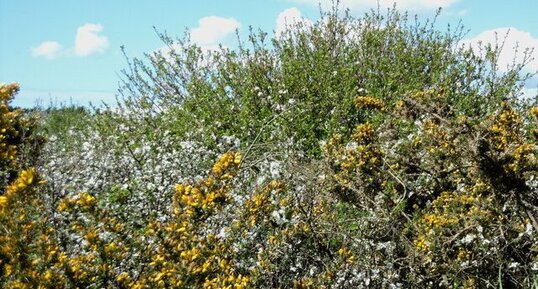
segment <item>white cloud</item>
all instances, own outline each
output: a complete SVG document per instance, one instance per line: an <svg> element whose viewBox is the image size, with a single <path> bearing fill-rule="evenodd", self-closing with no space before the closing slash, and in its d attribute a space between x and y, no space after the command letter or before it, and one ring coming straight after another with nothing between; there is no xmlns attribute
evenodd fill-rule
<svg viewBox="0 0 538 289"><path fill-rule="evenodd" d="M523 51L528 48L533 49L531 57L534 58L526 67L526 72L534 72L538 70L538 38L534 37L528 32L519 30L512 27L504 27L485 31L473 38L462 41L461 45L469 46L477 50L480 44L484 45L488 43L492 44L494 47L496 42L500 45L504 42L503 48L499 56L499 70L506 71L509 66L515 59L516 63L523 61L524 56ZM518 46L518 51L514 50Z"/></svg>
<svg viewBox="0 0 538 289"><path fill-rule="evenodd" d="M440 7L448 7L460 0L341 0L340 3L343 7L351 9L368 9L373 7L377 7L378 3L381 8L389 8L396 4L397 9L414 10L436 9ZM321 3L322 7L329 7L334 2L331 0L290 0L297 3L308 4L316 7Z"/></svg>
<svg viewBox="0 0 538 289"><path fill-rule="evenodd" d="M107 37L98 34L103 30L103 27L99 24L88 23L79 27L77 30L75 41L75 54L79 56L87 56L96 53L102 53L109 47L109 43Z"/></svg>
<svg viewBox="0 0 538 289"><path fill-rule="evenodd" d="M108 38L99 34L104 28L99 24L86 23L85 25L78 27L75 39L75 48L64 49L62 45L56 41L46 41L33 48L31 52L33 57L43 57L47 59L53 59L61 55L72 55L74 50L74 55L79 56L86 56L97 53L103 53L109 46Z"/></svg>
<svg viewBox="0 0 538 289"><path fill-rule="evenodd" d="M241 23L234 18L226 18L215 16L202 17L198 22L199 26L191 30L190 35L191 41L195 43L201 47L205 50L212 50L217 49L219 44L226 40L231 34L241 27Z"/></svg>
<svg viewBox="0 0 538 289"><path fill-rule="evenodd" d="M297 8L293 7L285 10L281 12L278 16L276 20L276 28L275 32L277 36L284 32L287 27L293 26L299 23L303 23L307 25L311 24L310 20L302 16L302 13Z"/></svg>
<svg viewBox="0 0 538 289"><path fill-rule="evenodd" d="M61 52L63 48L61 44L55 41L45 41L36 47L32 48L31 52L33 57L37 57L35 58L42 57L48 59L53 59L57 57Z"/></svg>
<svg viewBox="0 0 538 289"><path fill-rule="evenodd" d="M241 27L241 23L234 18L227 18L216 16L209 16L199 19L197 27L193 28L190 32L190 38L191 42L197 45L206 53L219 49L219 44L226 48L226 43L234 32ZM171 55L172 51L180 51L184 47L179 43L174 43L170 46L165 46L157 49L153 52L163 55L168 60L172 60Z"/></svg>

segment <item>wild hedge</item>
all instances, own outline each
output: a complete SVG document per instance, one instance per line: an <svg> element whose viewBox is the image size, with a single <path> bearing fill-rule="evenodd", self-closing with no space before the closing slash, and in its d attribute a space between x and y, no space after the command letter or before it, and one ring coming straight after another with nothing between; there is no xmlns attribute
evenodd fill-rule
<svg viewBox="0 0 538 289"><path fill-rule="evenodd" d="M463 28L436 30L435 18L424 22L409 20L407 14L391 10L384 14L374 11L358 19L336 8L321 13L320 21L299 23L271 39L266 32L252 32L247 41L239 41L237 49L202 50L186 38L177 40L160 35L169 48L129 61L120 90L123 97L118 107L89 112L70 109L45 111L36 131L48 134L48 141L42 148L29 140L34 122L21 123L27 130L23 139L11 120L19 114L6 104L17 89L2 85L2 170L12 177L3 182L0 202L1 235L0 240L0 283L3 288L522 288L538 287L538 107L535 100L519 99L522 84L529 76L520 72L526 63L516 63L506 70L497 68L498 46L483 46L480 52L460 46ZM63 122L62 114L73 123Z"/></svg>

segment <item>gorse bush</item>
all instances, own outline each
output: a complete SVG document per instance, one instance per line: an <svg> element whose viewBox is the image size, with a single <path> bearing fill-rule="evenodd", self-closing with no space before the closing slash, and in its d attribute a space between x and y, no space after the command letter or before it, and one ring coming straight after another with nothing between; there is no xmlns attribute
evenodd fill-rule
<svg viewBox="0 0 538 289"><path fill-rule="evenodd" d="M0 163L0 173L2 176L0 186L4 187L17 176L20 170L27 168L33 165L39 155L39 150L43 141L43 138L35 135L34 132L36 124L36 117L29 114L25 114L23 110L11 108L9 104L14 96L19 90L18 84L14 83L10 84L0 84L0 110L1 114L0 123L0 154L1 158Z"/></svg>
<svg viewBox="0 0 538 289"><path fill-rule="evenodd" d="M0 196L0 285L5 288L528 288L538 285L538 108L535 101L518 99L523 82L530 76L520 72L526 63L516 63L506 70L497 68L498 46L483 46L479 52L459 46L463 28L437 31L433 20L422 23L392 9L383 14L374 11L358 19L334 7L314 23L300 22L271 38L264 32L254 32L235 49L202 50L186 38L177 40L160 35L169 48L146 55L146 59L130 59L120 91L123 97L118 107L92 111L70 108L44 111L39 125L7 104L17 87L3 86L1 162L5 178ZM33 130L48 135L44 146Z"/></svg>
<svg viewBox="0 0 538 289"><path fill-rule="evenodd" d="M366 217L359 227L372 228L358 239L369 238L375 243L383 240L390 245L392 252L383 256L383 250L379 251L378 260L389 259L397 275L404 276L408 286L419 284L446 287L468 286L473 287L522 286L524 280L533 276L537 260L536 243L536 197L537 149L531 127L535 127L537 120L530 114L521 115L505 102L500 102L498 107L485 121L456 112L452 106L445 106L441 112L439 105L444 105L446 96L436 91L426 91L409 95L390 108L385 108L389 118L377 126L367 123L359 124L348 142L344 142L340 136L333 137L326 147L335 173L336 192L342 199L356 206ZM523 122L529 126L525 130ZM351 242L356 247L358 242Z"/></svg>
<svg viewBox="0 0 538 289"><path fill-rule="evenodd" d="M33 134L36 119L31 116L24 114L22 110L10 108L9 104L13 97L19 90L18 84L0 84L0 172L2 176L0 186L0 227L2 231L0 238L0 284L7 288L15 288L20 285L19 278L33 278L39 273L29 266L29 257L33 255L43 255L42 245L47 242L33 242L45 228L47 219L40 216L39 211L41 204L36 187L40 182L34 168L30 167L39 155L39 149L43 140L42 138Z"/></svg>

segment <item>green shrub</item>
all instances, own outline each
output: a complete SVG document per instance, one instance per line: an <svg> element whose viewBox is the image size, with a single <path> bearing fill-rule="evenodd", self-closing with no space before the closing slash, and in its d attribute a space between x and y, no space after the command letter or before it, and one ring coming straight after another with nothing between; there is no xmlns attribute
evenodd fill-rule
<svg viewBox="0 0 538 289"><path fill-rule="evenodd" d="M282 34L269 39L266 33L252 31L246 42L240 42L237 49L222 49L207 53L185 39L174 40L165 34L160 37L171 49L146 55L146 61L134 59L127 70L121 92L128 100L125 104L142 114L159 113L172 114L167 117L173 130L180 135L192 135L211 144L214 136L233 135L241 138L244 147L251 145L254 139L262 151L281 146L319 156L319 142L336 133L346 134L352 131L355 123L368 117L354 111L352 102L356 96L365 94L381 99L388 104L394 104L406 92L441 88L448 104L468 116L483 116L493 110L496 102L503 97L515 98L525 77L519 75L523 64L517 64L508 72L501 74L496 69L496 47L484 47L479 55L458 45L464 33L461 26L442 32L435 30L435 19L422 23L417 20L409 20L407 15L391 9L386 15L372 12L359 19L337 11L321 12L320 19L312 25L300 22Z"/></svg>

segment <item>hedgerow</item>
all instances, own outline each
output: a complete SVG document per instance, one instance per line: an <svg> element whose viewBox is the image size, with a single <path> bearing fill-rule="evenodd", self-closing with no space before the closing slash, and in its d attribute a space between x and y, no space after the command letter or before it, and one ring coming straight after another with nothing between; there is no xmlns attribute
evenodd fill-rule
<svg viewBox="0 0 538 289"><path fill-rule="evenodd" d="M40 124L7 106L17 86L2 86L2 113L1 166L5 178L0 196L0 225L4 234L0 236L0 283L3 288L501 288L536 288L538 280L538 108L535 100L520 100L520 88L529 76L520 72L526 62L514 64L506 71L497 67L498 46L484 46L478 51L459 46L463 29L435 30L435 19L423 23L393 9L384 14L374 11L358 19L335 7L314 23L302 22L271 38L264 32L254 32L236 49L203 50L187 40L160 35L169 48L129 61L120 90L123 97L118 107L91 111L67 108L43 111ZM43 146L41 133L49 139Z"/></svg>

